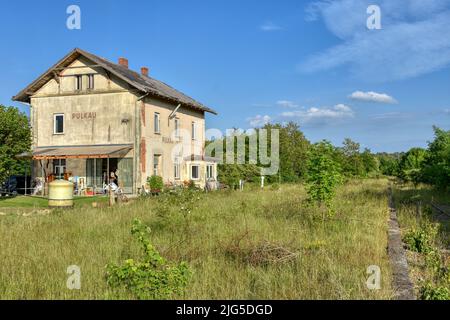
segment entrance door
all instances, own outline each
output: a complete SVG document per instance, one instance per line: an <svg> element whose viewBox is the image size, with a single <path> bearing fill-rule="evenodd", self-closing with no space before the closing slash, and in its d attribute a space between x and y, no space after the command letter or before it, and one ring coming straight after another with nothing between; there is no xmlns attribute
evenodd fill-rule
<svg viewBox="0 0 450 320"><path fill-rule="evenodd" d="M97 191L98 191L102 190L103 186L103 181L102 177L103 173L102 166L103 159L87 159L86 162L86 172L87 186L90 187L95 187Z"/></svg>
<svg viewBox="0 0 450 320"><path fill-rule="evenodd" d="M122 158L118 160L118 178L119 184L123 189L124 193L130 194L133 193L133 158Z"/></svg>

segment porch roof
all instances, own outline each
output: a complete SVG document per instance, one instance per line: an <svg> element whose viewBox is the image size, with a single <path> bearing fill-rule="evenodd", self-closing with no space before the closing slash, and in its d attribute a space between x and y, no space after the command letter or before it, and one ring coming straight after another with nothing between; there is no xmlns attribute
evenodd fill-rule
<svg viewBox="0 0 450 320"><path fill-rule="evenodd" d="M69 158L77 159L100 158L122 157L126 155L132 148L133 150L133 145L129 144L125 144L121 145L100 145L78 146L50 147L42 147L34 149L33 154L33 159L36 160L59 159L71 159Z"/></svg>
<svg viewBox="0 0 450 320"><path fill-rule="evenodd" d="M216 162L220 162L220 158L207 156L197 155L190 155L192 156L188 156L184 157L184 161L202 161L216 163Z"/></svg>

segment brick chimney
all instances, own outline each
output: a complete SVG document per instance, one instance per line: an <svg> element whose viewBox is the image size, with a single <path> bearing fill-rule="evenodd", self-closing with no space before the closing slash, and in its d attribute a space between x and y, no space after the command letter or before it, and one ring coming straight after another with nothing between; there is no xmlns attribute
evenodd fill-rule
<svg viewBox="0 0 450 320"><path fill-rule="evenodd" d="M128 68L128 59L121 57L120 56L118 63L119 61L119 65L121 65L127 68Z"/></svg>
<svg viewBox="0 0 450 320"><path fill-rule="evenodd" d="M141 67L141 74L145 76L148 76L149 72L149 68L145 67Z"/></svg>

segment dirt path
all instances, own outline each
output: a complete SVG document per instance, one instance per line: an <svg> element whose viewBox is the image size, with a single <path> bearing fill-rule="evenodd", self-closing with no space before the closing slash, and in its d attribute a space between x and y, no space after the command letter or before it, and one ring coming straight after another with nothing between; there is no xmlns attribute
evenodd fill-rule
<svg viewBox="0 0 450 320"><path fill-rule="evenodd" d="M392 268L393 275L392 286L394 293L395 299L400 300L415 300L414 286L409 277L409 269L404 247L402 240L396 211L394 206L392 194L392 189L390 186L389 191L389 197L390 217L388 225L388 252Z"/></svg>

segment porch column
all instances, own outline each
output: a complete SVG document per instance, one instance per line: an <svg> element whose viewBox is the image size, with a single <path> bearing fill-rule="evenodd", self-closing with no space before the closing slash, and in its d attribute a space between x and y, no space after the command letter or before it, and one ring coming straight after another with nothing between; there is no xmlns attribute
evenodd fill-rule
<svg viewBox="0 0 450 320"><path fill-rule="evenodd" d="M107 158L107 183L109 187L110 181L110 168L109 159L109 155Z"/></svg>
<svg viewBox="0 0 450 320"><path fill-rule="evenodd" d="M27 177L28 171L27 173L27 168L25 165L25 197L27 194L27 186L28 188L27 183Z"/></svg>
<svg viewBox="0 0 450 320"><path fill-rule="evenodd" d="M41 169L42 186L41 195L43 197L45 196L44 191L45 193L45 176L44 169L42 161L40 161Z"/></svg>
<svg viewBox="0 0 450 320"><path fill-rule="evenodd" d="M97 178L96 173L96 163L97 161L96 160L98 159L94 158L94 176L93 183L94 181L93 186L93 194L95 197L96 193L96 176Z"/></svg>

